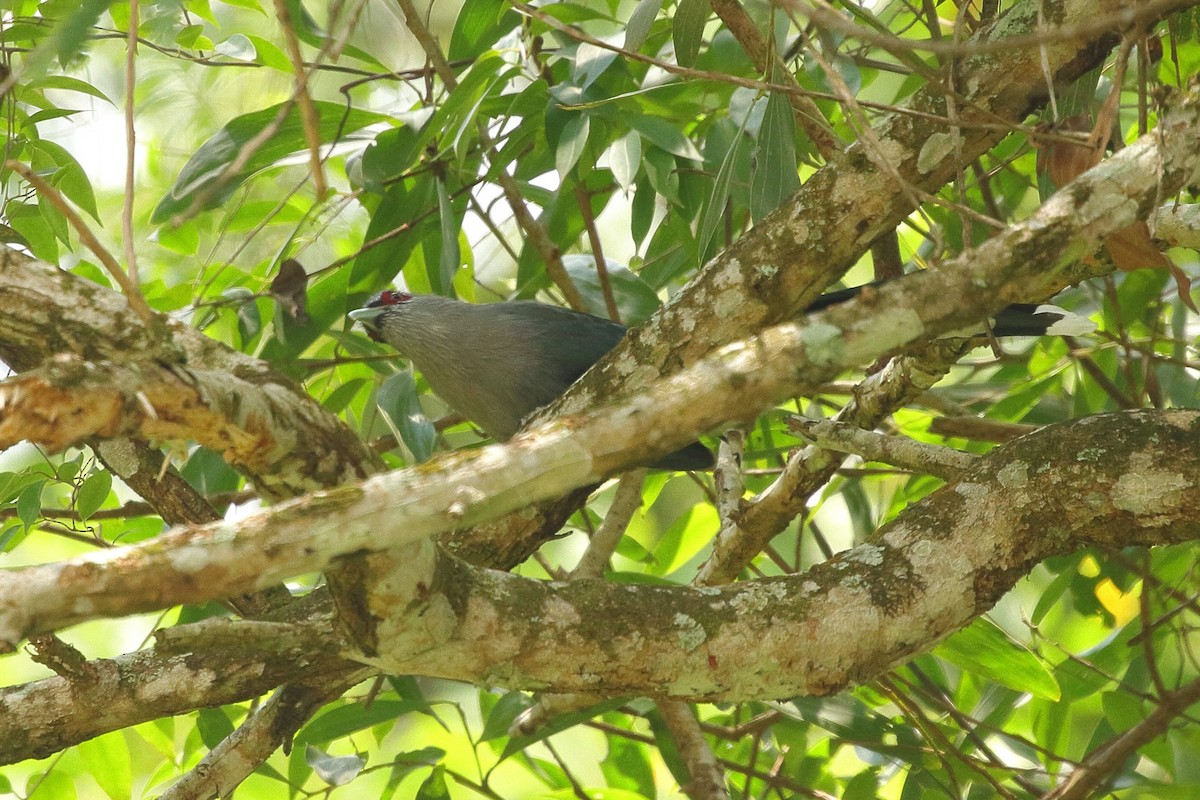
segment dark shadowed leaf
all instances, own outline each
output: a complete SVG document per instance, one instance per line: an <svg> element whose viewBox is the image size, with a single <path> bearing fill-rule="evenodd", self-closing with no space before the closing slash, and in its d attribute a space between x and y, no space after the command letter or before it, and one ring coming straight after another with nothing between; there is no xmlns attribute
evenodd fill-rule
<svg viewBox="0 0 1200 800"><path fill-rule="evenodd" d="M779 93L772 93L768 99L759 138L756 165L752 180L751 197L751 213L754 221L760 221L799 188L796 154L794 113L785 96Z"/></svg>
<svg viewBox="0 0 1200 800"><path fill-rule="evenodd" d="M432 455L437 431L421 409L412 374L408 372L399 372L385 380L378 391L377 403L393 432L406 446L418 462L425 462Z"/></svg>
<svg viewBox="0 0 1200 800"><path fill-rule="evenodd" d="M244 166L222 181L223 172L235 162L242 148L251 140L274 123L284 109L281 104L240 116L232 120L208 140L189 158L169 192L159 201L151 216L151 223L160 224L188 209L198 198L203 197L202 209L218 208L249 176L286 156L306 149L307 144L298 108L294 105L285 113L277 131L253 153ZM320 142L328 143L369 125L388 120L385 116L346 107L333 103L317 101L315 105L319 118L318 129Z"/></svg>

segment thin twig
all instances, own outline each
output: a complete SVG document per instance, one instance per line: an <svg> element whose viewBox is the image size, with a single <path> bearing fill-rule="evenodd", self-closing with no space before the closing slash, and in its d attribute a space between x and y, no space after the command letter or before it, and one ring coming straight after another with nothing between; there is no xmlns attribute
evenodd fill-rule
<svg viewBox="0 0 1200 800"><path fill-rule="evenodd" d="M125 69L125 81L126 93L124 106L124 116L126 139L126 166L124 199L122 217L122 231L127 268L131 284L140 286L139 270L134 242L133 213L135 186L135 162L136 134L134 122L134 111L136 79L137 35L140 13L139 0L130 0Z"/></svg>
<svg viewBox="0 0 1200 800"><path fill-rule="evenodd" d="M822 449L859 455L868 461L876 461L906 468L918 473L930 474L948 481L954 480L975 464L977 456L948 447L920 442L904 437L886 435L863 429L855 425L826 420L817 420L794 416L787 421L790 431L809 440Z"/></svg>
<svg viewBox="0 0 1200 800"><path fill-rule="evenodd" d="M799 86L792 72L788 70L770 42L764 37L739 0L712 0L711 4L714 11L737 40L759 73L767 77L778 76L782 81ZM797 123L812 141L817 150L826 161L832 160L844 147L815 102L806 95L789 92L786 96L793 108Z"/></svg>
<svg viewBox="0 0 1200 800"><path fill-rule="evenodd" d="M689 705L679 701L660 701L656 705L677 746L680 755L687 766L692 778L691 783L680 788L692 800L730 800L725 784L724 773Z"/></svg>
<svg viewBox="0 0 1200 800"><path fill-rule="evenodd" d="M502 168L495 176L511 208L518 225L542 257L548 278L559 288L570 307L578 311L586 311L586 305L581 294L562 265L561 252L544 227L530 212L515 178ZM407 26L424 50L436 73L448 90L452 91L458 84L456 77L436 40L422 21L411 0L395 0L403 15ZM485 122L479 119L477 133L481 146L491 162L499 161L494 141Z"/></svg>
<svg viewBox="0 0 1200 800"><path fill-rule="evenodd" d="M612 502L603 522L591 539L587 549L571 574L569 579L601 578L611 558L633 515L641 504L641 489L647 470L637 469L624 474L618 482Z"/></svg>
<svg viewBox="0 0 1200 800"><path fill-rule="evenodd" d="M51 202L64 216L75 231L83 245L89 249L109 272L122 289L130 306L145 323L150 324L153 314L141 293L140 289L115 259L93 234L73 207L67 202L58 189L45 181L28 166L15 160L10 160L4 165L22 177L27 182L41 195Z"/></svg>
<svg viewBox="0 0 1200 800"><path fill-rule="evenodd" d="M602 241L599 235L591 209L591 199L589 193L583 184L579 182L575 189L577 203L580 208L591 247L599 282L605 302L607 314L612 321L620 323L621 319L614 297L605 259L603 253Z"/></svg>
<svg viewBox="0 0 1200 800"><path fill-rule="evenodd" d="M312 176L316 195L319 201L324 198L327 190L320 151L321 142L318 116L311 95L308 90L308 81L311 73L305 69L299 42L295 32L285 0L274 0L276 14L282 30L289 59L292 65L295 82L294 96L298 104L304 133L309 152L310 172Z"/></svg>
<svg viewBox="0 0 1200 800"><path fill-rule="evenodd" d="M1200 700L1200 678L1170 694L1160 697L1158 706L1130 729L1110 739L1098 748L1094 749L1066 780L1056 788L1042 796L1042 800L1082 800L1099 796L1098 791L1138 749L1163 734L1174 719L1191 705Z"/></svg>

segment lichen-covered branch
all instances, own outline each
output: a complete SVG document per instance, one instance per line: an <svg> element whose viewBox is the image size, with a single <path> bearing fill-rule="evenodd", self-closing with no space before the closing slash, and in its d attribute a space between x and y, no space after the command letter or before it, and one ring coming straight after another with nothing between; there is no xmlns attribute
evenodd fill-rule
<svg viewBox="0 0 1200 800"><path fill-rule="evenodd" d="M371 664L391 672L425 674L524 689L628 695L651 694L720 702L832 693L871 678L925 650L988 609L1040 560L1089 546L1121 548L1176 543L1200 538L1200 411L1113 413L1051 426L991 452L961 478L909 508L866 543L798 575L708 588L619 585L594 581L544 582L476 568L426 552L363 583L380 587L363 600L379 622L365 644Z"/></svg>
<svg viewBox="0 0 1200 800"><path fill-rule="evenodd" d="M131 316L120 294L5 248L0 251L0 359L22 373L42 367L46 373L7 390L7 400L26 404L14 412L0 406L0 426L12 412L24 415L8 426L10 439L20 436L23 423L35 423L31 401L48 403L43 430L54 443L71 444L65 432L121 436L157 424L173 424L172 438L202 440L207 436L230 437L223 447L263 494L277 499L360 479L381 469L380 459L348 427L326 412L292 380L274 371L268 364L240 353L165 315L153 317L150 326ZM141 401L175 380L178 385L166 395L163 413ZM93 400L71 389L73 379L101 389ZM193 391L185 409L166 401L181 401L189 381ZM203 376L224 376L228 385L223 388ZM76 430L71 427L74 421L86 423ZM251 453L250 439L259 450Z"/></svg>
<svg viewBox="0 0 1200 800"><path fill-rule="evenodd" d="M326 566L341 555L390 548L456 527L483 521L604 478L633 463L649 461L687 443L698 432L750 418L805 386L827 381L845 367L868 362L889 351L989 315L1029 286L1048 281L1064 262L1094 248L1107 231L1127 224L1153 206L1158 196L1196 178L1199 158L1193 144L1200 132L1200 100L1194 92L1181 98L1154 134L1132 144L1049 199L1036 214L941 268L905 277L847 304L764 331L749 341L727 346L635 397L579 417L550 423L504 444L469 453L449 454L422 466L281 505L234 526L225 523L177 532L140 547L113 549L72 561L0 573L0 640L12 647L24 636L85 619L228 595ZM963 298L954 305L943 302L946 295Z"/></svg>
<svg viewBox="0 0 1200 800"><path fill-rule="evenodd" d="M895 228L914 210L903 190L871 161L858 143L809 178L798 193L712 261L646 325L640 326L563 398L544 412L541 418L589 407L616 387L627 391L688 365L713 348L794 316L860 258L878 236ZM1055 41L1042 48L1025 48L964 58L955 65L962 94L956 101L959 142L954 142L947 117L944 86L920 88L902 111L887 115L871 129L890 165L916 189L933 193L950 180L961 166L953 157L957 152L968 164L1008 135L1047 95L1047 71L1056 83L1065 84L1100 64L1117 39L1115 34L1090 40ZM1039 31L1039 0L1014 3L998 21L964 43L995 42ZM1121 0L1068 0L1044 11L1046 27L1066 28L1123 12Z"/></svg>
<svg viewBox="0 0 1200 800"><path fill-rule="evenodd" d="M330 440L308 449L323 431L301 431L297 416L312 421L317 409L298 402L294 391L280 383L256 383L227 372L217 372L187 365L166 365L155 361L87 362L77 359L57 358L0 384L0 448L26 439L54 453L92 438L124 437L162 441L196 441L223 455L228 464L280 491L285 480L298 481L300 474L275 475L285 454L304 454L313 459L336 444Z"/></svg>
<svg viewBox="0 0 1200 800"><path fill-rule="evenodd" d="M235 654L224 648L200 648L180 655L144 650L109 659L87 661L88 678L73 680L58 676L0 690L0 765L31 758L41 758L106 732L202 708L243 701L259 696L290 679L310 673L323 674L346 666L321 644L321 638L309 635L302 648L247 649ZM259 644L263 637L253 627Z"/></svg>
<svg viewBox="0 0 1200 800"><path fill-rule="evenodd" d="M800 575L712 588L623 585L598 581L544 582L471 566L422 541L405 549L402 559L370 558L358 560L362 605L379 623L361 635L359 659L388 672L429 675L516 688L615 695L640 694L726 701L833 692L870 678L928 648L990 607L1040 560L1090 546L1120 548L1178 543L1200 538L1200 411L1126 411L1050 426L983 456L963 477L909 508L868 542ZM79 740L80 728L92 735L191 707L257 696L267 683L346 668L331 652L339 640L330 629L286 636L286 628L249 621L177 628L162 643L173 652L139 653L96 665L113 678L74 686L61 677L0 691L0 761L30 757ZM192 627L196 654L184 659L172 654ZM49 709L63 715L62 727L41 731ZM268 677L258 675L262 663L273 665ZM92 714L93 703L103 704L103 715Z"/></svg>

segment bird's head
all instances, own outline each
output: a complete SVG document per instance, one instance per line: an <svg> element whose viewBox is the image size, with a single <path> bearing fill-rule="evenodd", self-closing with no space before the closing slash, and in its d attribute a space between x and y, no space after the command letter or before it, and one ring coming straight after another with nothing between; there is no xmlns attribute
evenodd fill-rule
<svg viewBox="0 0 1200 800"><path fill-rule="evenodd" d="M347 315L353 320L362 323L369 337L373 340L379 342L385 341L383 330L384 325L389 317L398 313L404 305L414 300L414 295L407 292L392 290L386 290L373 297L364 307L352 311Z"/></svg>

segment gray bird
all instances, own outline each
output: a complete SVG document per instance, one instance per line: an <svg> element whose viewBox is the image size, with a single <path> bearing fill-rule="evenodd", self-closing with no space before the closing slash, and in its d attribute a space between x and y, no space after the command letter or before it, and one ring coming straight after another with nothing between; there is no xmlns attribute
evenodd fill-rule
<svg viewBox="0 0 1200 800"><path fill-rule="evenodd" d="M519 301L489 304L471 304L434 295L415 295L398 291L384 291L365 307L350 312L349 317L363 324L372 340L386 342L415 364L439 398L501 442L513 436L531 413L553 401L624 337L626 327L608 320L572 310L531 301ZM651 464L656 469L695 470L712 468L713 454L698 441Z"/></svg>
<svg viewBox="0 0 1200 800"><path fill-rule="evenodd" d="M441 399L499 441L512 437L531 413L553 401L624 337L626 327L608 320L564 308L528 301L476 305L433 295L417 295L391 290L382 292L365 307L349 313L350 318L362 323L373 340L385 342L412 361ZM992 321L992 332L998 336L1085 333L1095 328L1090 321L1054 306L1013 305L1001 311ZM708 469L714 458L698 441L651 464L654 468L676 470ZM810 307L810 311L849 300L863 289L858 287L825 294Z"/></svg>

